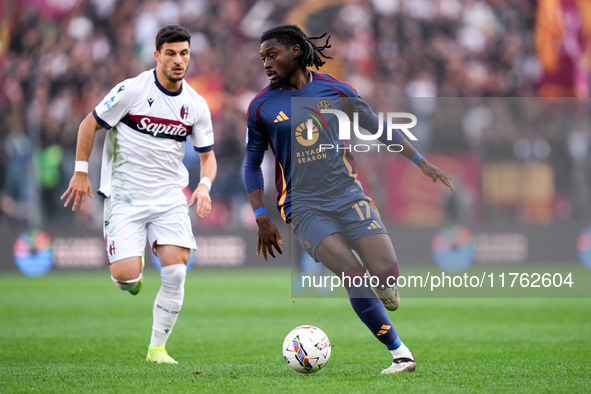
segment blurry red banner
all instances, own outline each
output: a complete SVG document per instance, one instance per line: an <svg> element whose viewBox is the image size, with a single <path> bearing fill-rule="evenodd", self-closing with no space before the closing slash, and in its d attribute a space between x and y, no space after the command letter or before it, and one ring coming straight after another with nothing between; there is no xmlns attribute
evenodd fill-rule
<svg viewBox="0 0 591 394"><path fill-rule="evenodd" d="M411 225L428 226L438 226L448 221L458 222L477 219L480 214L481 205L480 184L481 163L479 158L473 155L441 155L431 154L427 156L430 162L450 175L456 189L453 193L440 181L434 183L430 178L426 177L414 163L402 157L390 160L386 163L383 180L387 198L385 206L381 207L383 218L387 221Z"/></svg>

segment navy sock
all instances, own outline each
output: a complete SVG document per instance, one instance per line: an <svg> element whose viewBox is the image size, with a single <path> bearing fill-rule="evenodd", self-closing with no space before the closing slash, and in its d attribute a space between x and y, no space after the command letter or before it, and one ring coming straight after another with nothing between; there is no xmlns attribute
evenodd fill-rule
<svg viewBox="0 0 591 394"><path fill-rule="evenodd" d="M387 346L388 350L394 350L398 349L401 345L402 343L399 337L397 337L394 342L388 345Z"/></svg>
<svg viewBox="0 0 591 394"><path fill-rule="evenodd" d="M362 267L351 269L345 272L345 277L351 277L350 285L347 289L351 304L355 312L361 320L369 329L378 340L390 348L395 345L399 341L397 333L382 303L368 286L353 286L352 284L363 282L359 280L354 281L353 278L359 276L362 280L365 271Z"/></svg>

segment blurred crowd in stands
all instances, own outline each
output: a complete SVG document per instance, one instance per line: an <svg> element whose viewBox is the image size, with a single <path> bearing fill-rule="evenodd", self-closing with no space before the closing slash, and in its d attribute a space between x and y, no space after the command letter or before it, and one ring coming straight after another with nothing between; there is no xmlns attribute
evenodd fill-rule
<svg viewBox="0 0 591 394"><path fill-rule="evenodd" d="M115 84L154 66L154 37L161 26L174 23L184 25L192 32L192 62L186 79L208 101L213 116L219 169L213 192L221 207L210 221L242 226L250 218L241 180L242 155L248 102L268 83L258 53L260 35L265 29L284 23L297 23L312 37L328 31L332 46L327 52L332 58L321 70L350 83L364 97L538 97L545 66L537 41L540 28L548 25L534 0L331 0L327 1L247 0L75 0L66 1L24 0L17 2L1 2L0 19L0 226L23 220L35 226L51 220L70 220L72 215L59 200L72 174L78 124ZM568 108L579 108L565 123L546 128L543 113L536 120L512 123L506 115L520 106L507 99L490 106L468 104L466 112L453 116L455 105L450 105L449 112L426 110L421 114L429 126L422 129L419 148L427 153L473 153L485 161L549 162L554 170L554 188L574 206L564 218L591 213L591 193L589 188L591 131L589 103L580 97L567 100ZM75 219L90 226L100 226L102 212L99 201L94 201L85 214L74 214ZM591 61L584 36L586 19L582 16L576 42L563 42L565 48L582 48L576 55ZM103 132L98 132L91 164L91 182L96 190ZM564 11L565 18L558 33L567 38L567 29L577 21L574 9ZM193 175L192 186L196 185L198 157L189 150L186 159ZM588 90L576 89L576 96L588 96Z"/></svg>

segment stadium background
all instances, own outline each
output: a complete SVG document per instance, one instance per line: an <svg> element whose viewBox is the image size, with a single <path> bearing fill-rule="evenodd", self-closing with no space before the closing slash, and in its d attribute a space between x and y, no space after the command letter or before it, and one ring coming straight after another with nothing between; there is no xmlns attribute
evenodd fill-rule
<svg viewBox="0 0 591 394"><path fill-rule="evenodd" d="M212 111L219 171L214 187L212 216L194 224L200 247L194 263L204 266L264 265L254 254L256 235L252 213L243 190L241 168L247 104L267 83L258 54L260 32L280 23L297 23L310 35L330 32L332 57L322 70L352 84L365 97L437 97L434 108L421 115L418 149L450 172L459 187L454 195L417 181L422 176L413 165L392 157L373 156L361 163L370 193L378 201L402 263L432 264L431 241L440 227L458 223L472 230L478 263L568 262L577 265L577 238L591 222L591 126L588 96L591 64L591 3L573 0L378 0L286 1L134 0L68 1L26 0L0 4L0 175L0 270L16 270L12 253L18 235L27 230L40 230L52 237L55 269L105 268L100 197L90 202L86 211L73 213L59 200L73 172L77 128L81 120L116 83L154 66L153 41L159 27L173 22L187 26L192 33L192 63L185 78L207 100ZM98 132L90 166L90 180L96 190L103 132ZM190 151L185 160L192 174L191 187L196 187L198 158ZM274 187L267 185L268 206L273 206ZM485 97L479 101L444 99L457 97ZM290 264L285 256L278 264ZM547 101L541 97L564 97Z"/></svg>
<svg viewBox="0 0 591 394"><path fill-rule="evenodd" d="M589 69L591 54L591 2L587 0L243 0L21 0L0 2L0 300L0 386L3 392L393 392L591 392L590 340L591 232ZM318 296L308 299L295 294L287 256L265 263L254 252L256 234L240 176L247 104L267 82L258 57L259 35L265 28L286 22L297 23L312 35L330 32L333 58L323 70L354 85L364 97L402 98L400 103L419 116L419 149L452 174L457 188L454 194L422 177L413 163L383 155L356 155L370 193L377 200L405 273L414 266L437 273L430 250L474 245L477 269L511 272L530 269L548 272L572 271L580 291L554 298L546 288L511 296L506 290L489 300L477 289L456 298L413 296L404 288L402 308L391 315L397 330L418 358L417 372L402 376L380 376L390 357L357 318L346 300ZM200 248L193 264L236 268L190 269L182 315L167 348L182 364L165 369L144 361L154 296L160 285L158 271L150 269L139 297L123 294L110 283L101 231L102 209L97 197L84 213L64 209L59 199L73 171L77 124L114 84L153 66L153 38L160 25L182 23L192 30L192 64L186 78L208 101L213 113L219 173L213 189L214 211L208 220L194 222ZM288 331L300 324L316 324L328 334L333 345L330 364L316 375L300 376L284 365L279 347ZM14 255L33 266L53 251L53 269L46 275L42 266L32 279L16 270ZM92 185L97 188L101 137L97 137L90 165ZM267 186L268 205L273 206L273 186ZM584 268L579 261L580 254L588 257ZM296 246L289 255L298 260ZM281 226L285 239L290 228Z"/></svg>

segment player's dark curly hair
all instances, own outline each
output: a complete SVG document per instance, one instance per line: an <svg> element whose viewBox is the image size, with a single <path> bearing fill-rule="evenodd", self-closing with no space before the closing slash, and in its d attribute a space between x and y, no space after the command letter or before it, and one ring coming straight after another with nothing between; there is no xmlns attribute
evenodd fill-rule
<svg viewBox="0 0 591 394"><path fill-rule="evenodd" d="M318 69L326 63L320 57L331 59L333 58L325 55L322 51L332 46L329 43L330 35L326 40L323 46L319 47L310 41L324 38L328 34L325 33L317 37L307 37L305 33L296 25L283 25L268 30L263 33L261 37L261 43L274 38L280 43L288 47L288 48L297 45L302 49L298 57L303 69L314 66Z"/></svg>
<svg viewBox="0 0 591 394"><path fill-rule="evenodd" d="M190 41L191 35L188 30L184 27L177 25L171 25L161 28L157 34L155 41L156 50L160 51L164 43L188 42L190 46Z"/></svg>

